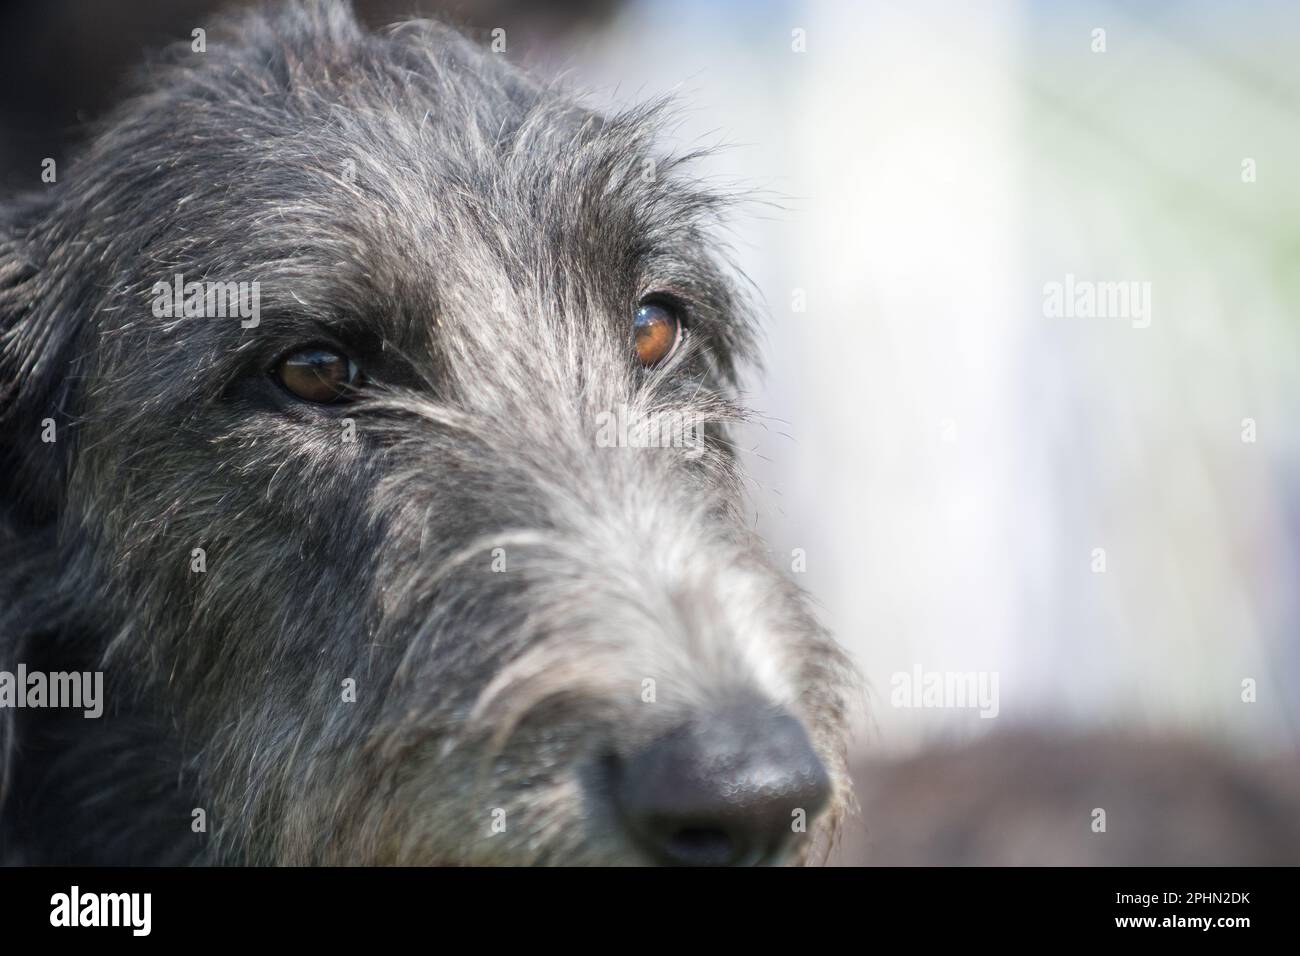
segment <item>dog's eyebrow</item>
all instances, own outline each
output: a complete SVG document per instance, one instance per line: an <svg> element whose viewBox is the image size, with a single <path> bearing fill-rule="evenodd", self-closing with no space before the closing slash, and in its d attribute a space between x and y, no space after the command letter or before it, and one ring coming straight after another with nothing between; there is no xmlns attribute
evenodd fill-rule
<svg viewBox="0 0 1300 956"><path fill-rule="evenodd" d="M375 308L357 309L335 309L316 311L302 307L294 309L273 308L264 312L262 319L263 334L271 340L290 345L316 339L335 342L339 345L372 353L391 353L400 357L415 348L427 348L431 337L402 309L387 311Z"/></svg>
<svg viewBox="0 0 1300 956"><path fill-rule="evenodd" d="M418 294L405 289L390 287L392 280L373 276L363 263L343 261L323 249L320 255L307 254L250 272L249 279L260 279L261 311L265 332L274 332L278 326L303 331L314 325L321 332L347 339L386 341L410 345L420 340L420 324L416 315L434 313L438 307L427 282L423 280Z"/></svg>

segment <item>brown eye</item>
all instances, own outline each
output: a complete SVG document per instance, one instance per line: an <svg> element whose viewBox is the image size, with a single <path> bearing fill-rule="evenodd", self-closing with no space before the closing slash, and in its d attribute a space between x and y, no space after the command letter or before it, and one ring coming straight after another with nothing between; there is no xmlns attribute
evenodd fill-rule
<svg viewBox="0 0 1300 956"><path fill-rule="evenodd" d="M682 338L682 325L678 316L669 307L656 303L645 303L638 308L634 317L634 341L637 358L642 365L648 368L662 364L674 353Z"/></svg>
<svg viewBox="0 0 1300 956"><path fill-rule="evenodd" d="M347 397L360 379L359 371L355 363L343 355L323 347L311 347L290 354L279 362L275 369L275 375L283 386L292 394L307 401L324 404L332 403Z"/></svg>

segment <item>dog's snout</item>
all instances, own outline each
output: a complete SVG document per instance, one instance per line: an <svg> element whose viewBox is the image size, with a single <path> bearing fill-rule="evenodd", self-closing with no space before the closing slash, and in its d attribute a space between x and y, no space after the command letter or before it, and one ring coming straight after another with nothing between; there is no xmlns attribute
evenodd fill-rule
<svg viewBox="0 0 1300 956"><path fill-rule="evenodd" d="M760 864L779 860L803 820L809 823L830 799L831 781L800 723L787 714L767 708L746 707L692 722L662 737L630 757L612 762L614 797L623 820L638 844L660 863L672 865L723 866Z"/></svg>

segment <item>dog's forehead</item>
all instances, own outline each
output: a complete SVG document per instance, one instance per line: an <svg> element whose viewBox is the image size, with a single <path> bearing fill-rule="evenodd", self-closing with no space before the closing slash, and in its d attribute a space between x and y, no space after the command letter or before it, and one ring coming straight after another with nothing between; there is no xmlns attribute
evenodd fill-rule
<svg viewBox="0 0 1300 956"><path fill-rule="evenodd" d="M350 54L296 69L281 96L251 100L234 95L213 109L190 102L177 111L177 134L155 147L173 176L156 185L163 214L152 227L147 260L225 281L259 281L271 306L387 315L403 324L403 311L431 314L435 306L499 311L505 294L592 296L622 302L653 273L691 273L707 198L656 165L652 146L658 118L651 109L608 119L579 107L568 98L522 79L500 59L442 32L421 36L418 55L408 39L378 38Z"/></svg>
<svg viewBox="0 0 1300 956"><path fill-rule="evenodd" d="M701 328L727 352L743 352L747 330L734 286L711 246L712 225L731 197L699 183L685 158L659 154L655 140L668 111L663 102L607 116L585 109L566 93L526 78L503 60L445 28L427 23L376 37L347 26L339 35L321 36L316 26L266 37L246 30L228 44L213 44L205 57L182 58L112 117L66 196L67 221L113 220L114 231L96 233L106 306L95 311L104 359L126 362L141 349L202 370L211 383L229 375L236 359L303 344L323 325L351 324L378 342L417 357L436 354L439 333L460 331L464 343L504 330L520 339L562 326L625 337L638 299L655 291L692 303ZM257 287L261 321L185 323L149 311L159 288L182 289L190 282Z"/></svg>

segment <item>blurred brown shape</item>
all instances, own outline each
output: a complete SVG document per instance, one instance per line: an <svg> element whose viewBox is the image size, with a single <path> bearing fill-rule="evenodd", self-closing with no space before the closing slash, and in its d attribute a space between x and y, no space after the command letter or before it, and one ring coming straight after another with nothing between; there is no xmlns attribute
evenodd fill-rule
<svg viewBox="0 0 1300 956"><path fill-rule="evenodd" d="M1120 735L1079 735L1020 732L995 735L969 744L944 746L904 759L860 762L853 772L863 812L847 826L833 865L1177 865L1300 865L1300 766L1293 756L1269 760L1235 756L1202 743L1178 739L1149 739ZM1093 833L1094 808L1105 809L1106 832Z"/></svg>

